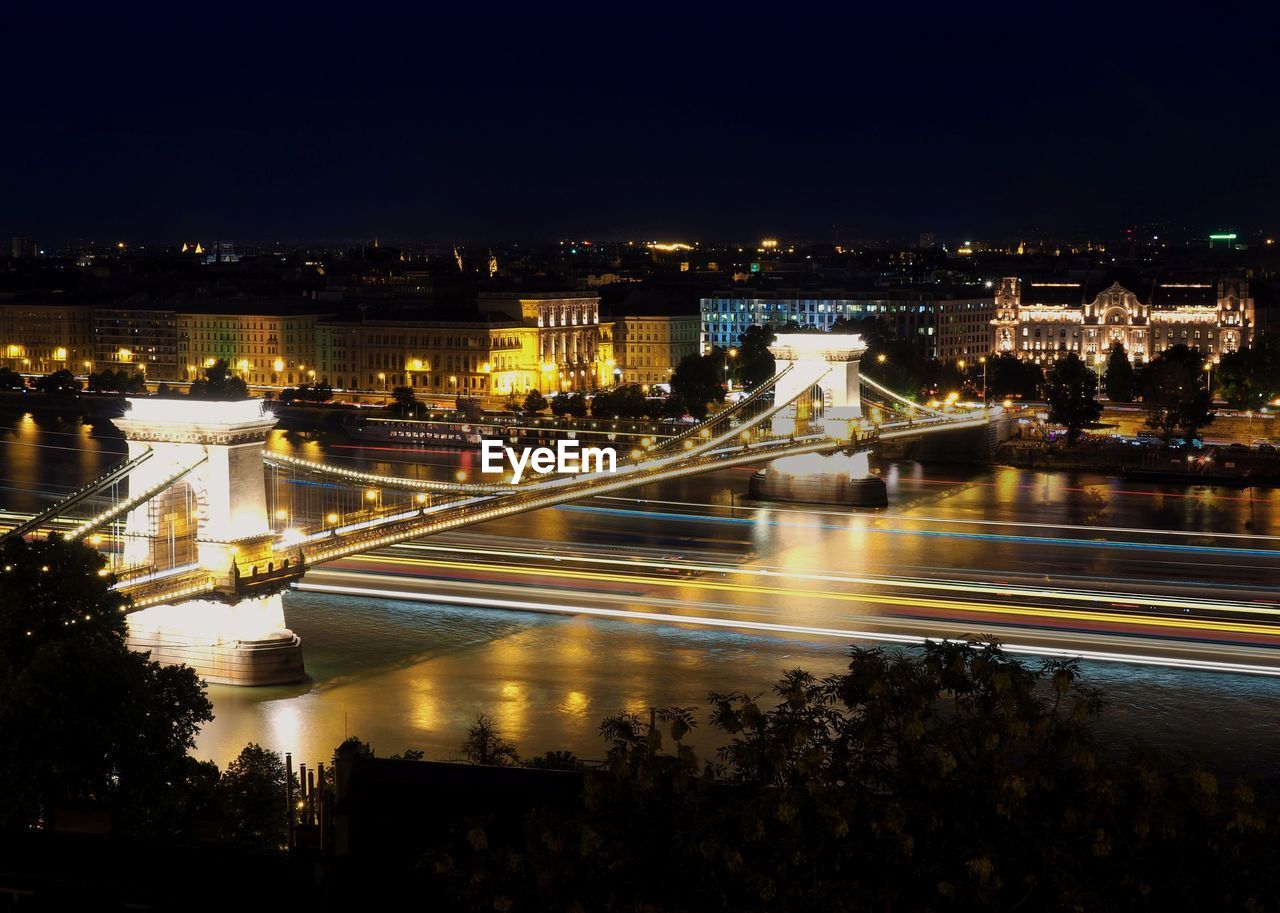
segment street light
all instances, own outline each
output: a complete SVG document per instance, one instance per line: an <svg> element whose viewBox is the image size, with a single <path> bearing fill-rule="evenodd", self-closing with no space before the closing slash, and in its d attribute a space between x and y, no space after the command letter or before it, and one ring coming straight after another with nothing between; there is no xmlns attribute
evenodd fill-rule
<svg viewBox="0 0 1280 913"><path fill-rule="evenodd" d="M979 361L983 368L982 399L985 407L987 400L987 364L988 360L986 356L980 356Z"/></svg>
<svg viewBox="0 0 1280 913"><path fill-rule="evenodd" d="M385 405L387 401L386 380L386 376L384 372L380 372L377 376L381 384L383 396L384 404Z"/></svg>

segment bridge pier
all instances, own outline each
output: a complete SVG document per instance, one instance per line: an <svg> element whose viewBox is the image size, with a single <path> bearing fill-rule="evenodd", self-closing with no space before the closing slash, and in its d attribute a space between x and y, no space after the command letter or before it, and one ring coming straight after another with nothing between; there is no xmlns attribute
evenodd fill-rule
<svg viewBox="0 0 1280 913"><path fill-rule="evenodd" d="M851 440L862 417L861 401L860 358L867 348L859 334L778 334L770 348L780 370L791 367L779 383L775 396L782 399L798 396L795 406L783 410L772 420L775 434L826 434L839 439ZM870 472L866 451L827 454L810 454L777 459L751 477L748 487L748 497L766 500L876 507L887 505L887 490L884 481ZM806 398L800 385L811 384L814 377L819 377L814 396Z"/></svg>
<svg viewBox="0 0 1280 913"><path fill-rule="evenodd" d="M870 472L867 458L869 450L855 453L810 454L778 459L752 475L748 485L748 497L761 500L870 507L887 506L887 489L883 480Z"/></svg>
<svg viewBox="0 0 1280 913"><path fill-rule="evenodd" d="M152 660L168 664L185 664L195 669L200 677L211 683L242 685L265 685L294 683L305 679L300 638L285 626L281 597L279 593L267 596L243 599L234 605L206 600L192 600L170 605L155 606L129 614L127 621L127 643L131 650L150 652Z"/></svg>
<svg viewBox="0 0 1280 913"><path fill-rule="evenodd" d="M126 520L126 566L149 568L155 576L203 570L222 598L218 601L196 598L150 606L127 615L127 638L130 648L150 652L155 661L187 664L208 682L244 685L280 684L305 680L300 638L286 627L277 578L287 556L274 552L274 535L267 512L262 454L266 438L276 419L256 400L196 403L176 400L130 399L131 410L114 423L125 433L131 458L149 447L156 452L130 479L131 491L145 492L178 469L192 467L180 481L131 511ZM271 572L259 578L260 568Z"/></svg>

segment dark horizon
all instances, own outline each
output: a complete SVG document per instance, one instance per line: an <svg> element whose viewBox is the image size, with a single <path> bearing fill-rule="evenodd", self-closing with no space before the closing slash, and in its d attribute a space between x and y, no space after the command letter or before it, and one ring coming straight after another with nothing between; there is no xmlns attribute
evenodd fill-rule
<svg viewBox="0 0 1280 913"><path fill-rule="evenodd" d="M537 242L569 237L715 239L767 236L835 241L858 238L1116 236L1128 225L1166 221L1191 232L1270 230L1280 193L1280 121L1274 115L1264 16L1216 17L1097 8L1064 17L1045 10L975 15L802 14L783 20L728 10L637 17L615 10L579 14L505 13L488 20L419 11L378 20L276 11L102 15L93 11L65 21L30 11L14 12L6 55L10 140L0 152L0 236L28 235L47 247L74 239L480 239Z"/></svg>

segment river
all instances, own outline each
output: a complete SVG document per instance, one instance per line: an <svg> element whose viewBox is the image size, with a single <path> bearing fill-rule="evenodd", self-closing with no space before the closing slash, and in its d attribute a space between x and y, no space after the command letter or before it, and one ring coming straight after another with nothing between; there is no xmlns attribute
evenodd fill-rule
<svg viewBox="0 0 1280 913"><path fill-rule="evenodd" d="M200 735L196 754L224 764L250 740L294 755L298 761L321 762L346 735L359 735L383 754L418 747L434 758L456 757L469 720L488 712L525 755L563 747L591 759L604 754L596 729L602 717L622 709L643 714L650 705L699 705L711 690L765 692L783 669L801 667L823 676L844 667L848 643L818 636L760 634L720 628L297 591L285 596L287 622L302 638L310 681L298 686L249 689L210 685L216 718ZM1133 484L1090 474L1056 474L1004 468L972 470L903 463L882 467L890 488L890 515L900 517L908 535L878 536L838 560L899 570L944 564L954 573L986 574L1003 567L1028 577L1063 573L1202 589L1274 587L1274 563L1195 559L1177 552L1133 554L1047 544L1063 528L1112 537L1182 530L1204 534L1190 541L1214 543L1220 536L1269 550L1280 531L1280 493ZM764 524L737 500L746 476L726 473L646 491L649 505L603 504L552 509L478 528L455 541L549 550L593 549L744 564L783 561L800 547L831 561L833 543L849 544L849 524L832 520L832 509L796 510ZM1280 678L1088 661L1085 679L1105 690L1110 703L1099 731L1116 746L1138 739L1175 751L1210 755L1221 763L1280 776ZM123 454L123 441L111 425L7 415L0 418L0 508L29 512L94 477ZM446 477L461 467L474 471L474 454L360 446L338 437L318 439L276 431L268 445L278 450L391 473ZM942 523L985 523L983 535L955 535ZM720 742L703 724L693 742L706 751ZM910 534L934 527L928 539Z"/></svg>

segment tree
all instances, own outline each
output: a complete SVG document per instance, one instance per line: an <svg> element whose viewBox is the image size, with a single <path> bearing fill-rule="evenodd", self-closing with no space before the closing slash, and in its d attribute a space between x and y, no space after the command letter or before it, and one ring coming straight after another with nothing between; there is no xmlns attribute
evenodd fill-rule
<svg viewBox="0 0 1280 913"><path fill-rule="evenodd" d="M557 750L545 752L542 756L528 759L522 763L525 767L537 769L562 770L574 771L583 769L582 761L571 751Z"/></svg>
<svg viewBox="0 0 1280 913"><path fill-rule="evenodd" d="M419 413L421 406L412 388L405 386L396 386L392 391L392 400L391 411L403 417L409 418L416 417Z"/></svg>
<svg viewBox="0 0 1280 913"><path fill-rule="evenodd" d="M1067 443L1070 447L1077 441L1082 430L1095 424L1103 411L1096 397L1098 377L1075 353L1069 353L1066 357L1060 358L1049 372L1045 382L1045 396L1049 406L1049 420L1063 426L1067 431Z"/></svg>
<svg viewBox="0 0 1280 913"><path fill-rule="evenodd" d="M287 404L295 401L304 402L322 403L332 399L332 388L328 383L321 381L310 384L301 383L294 387L287 388L280 393L280 400Z"/></svg>
<svg viewBox="0 0 1280 913"><path fill-rule="evenodd" d="M671 379L671 391L681 397L694 417L701 420L708 414L708 404L724 402L726 394L724 383L724 365L725 353L719 349L713 349L708 355L693 353L685 356L678 365Z"/></svg>
<svg viewBox="0 0 1280 913"><path fill-rule="evenodd" d="M636 384L626 384L614 388L596 393L591 404L591 415L600 418L638 418L644 415L647 407L646 398L641 387Z"/></svg>
<svg viewBox="0 0 1280 913"><path fill-rule="evenodd" d="M1205 769L1148 753L1133 758L1101 750L1092 727L1105 707L1100 693L1081 682L1078 662L1058 659L1027 666L990 644L928 643L919 652L854 648L846 672L821 680L799 669L786 673L768 698L735 692L710 694L710 723L725 739L714 763L702 762L684 740L696 722L695 707L659 708L646 720L624 712L600 726L609 751L604 769L586 772L577 802L546 806L521 817L520 827L492 827L469 818L445 850L431 854L439 890L463 910L734 910L749 913L831 910L1128 910L1138 896L1144 909L1264 909L1280 883L1273 864L1277 824L1246 786L1224 782Z"/></svg>
<svg viewBox="0 0 1280 913"><path fill-rule="evenodd" d="M1019 359L1014 353L1007 352L989 357L986 365L987 373L987 396L989 400L1002 400L1007 398L1032 400L1037 398L1044 383L1044 373L1040 366L1032 362Z"/></svg>
<svg viewBox="0 0 1280 913"><path fill-rule="evenodd" d="M690 413L687 405L682 396L673 393L664 400L662 412L662 417L673 419L682 419Z"/></svg>
<svg viewBox="0 0 1280 913"><path fill-rule="evenodd" d="M1160 432L1165 443L1169 444L1175 431L1182 430L1189 447L1200 429L1214 421L1211 394L1206 388L1203 366L1203 358L1199 351L1183 345L1176 345L1161 352L1142 371L1140 380L1143 402L1147 412L1147 426Z"/></svg>
<svg viewBox="0 0 1280 913"><path fill-rule="evenodd" d="M1273 334L1264 334L1256 339L1253 346L1224 354L1217 369L1218 390L1231 408L1243 410L1257 410L1276 399L1280 394L1280 336Z"/></svg>
<svg viewBox="0 0 1280 913"><path fill-rule="evenodd" d="M334 756L335 760L341 754L349 752L353 753L355 756L365 758L372 758L376 756L373 748L370 743L362 740L358 737L353 735L348 737L335 749Z"/></svg>
<svg viewBox="0 0 1280 913"><path fill-rule="evenodd" d="M734 373L741 385L749 390L766 381L776 374L776 360L767 347L774 342L776 335L772 326L752 325L739 338L738 352L734 362Z"/></svg>
<svg viewBox="0 0 1280 913"><path fill-rule="evenodd" d="M7 390L14 390L26 388L26 380L21 374L6 367L0 369L0 389Z"/></svg>
<svg viewBox="0 0 1280 913"><path fill-rule="evenodd" d="M510 766L519 763L519 757L515 746L501 736L492 718L486 714L479 714L472 725L468 728L466 741L461 746L464 756L470 763L493 766Z"/></svg>
<svg viewBox="0 0 1280 913"><path fill-rule="evenodd" d="M231 373L228 362L224 360L219 360L204 369L204 377L193 382L189 391L189 396L194 399L210 401L233 401L247 398L249 394L245 381Z"/></svg>
<svg viewBox="0 0 1280 913"><path fill-rule="evenodd" d="M861 362L861 368L867 375L885 386L910 398L921 398L928 377L935 372L934 365L911 340L884 338L871 343Z"/></svg>
<svg viewBox="0 0 1280 913"><path fill-rule="evenodd" d="M63 396L77 393L82 389L82 385L68 369L60 369L35 380L34 386L37 390L50 395Z"/></svg>
<svg viewBox="0 0 1280 913"><path fill-rule="evenodd" d="M240 847L257 850L274 850L284 846L287 838L287 817L284 801L287 771L281 756L254 743L249 743L222 774L218 784L219 795L225 809L223 836Z"/></svg>
<svg viewBox="0 0 1280 913"><path fill-rule="evenodd" d="M531 389L525 397L523 408L526 413L531 415L535 415L547 409L548 403L546 399L541 392L535 389Z"/></svg>
<svg viewBox="0 0 1280 913"><path fill-rule="evenodd" d="M106 368L88 376L88 390L96 392L134 393L146 393L146 383L145 376L139 372L128 372L123 369L117 370Z"/></svg>
<svg viewBox="0 0 1280 913"><path fill-rule="evenodd" d="M193 670L183 666L162 666L125 646L124 597L110 589L110 578L101 575L105 559L90 547L55 537L37 543L11 539L0 545L0 730L5 745L0 757L0 827L48 827L61 809L86 804L110 809L117 829L152 831L167 829L193 762L187 758L200 724L212 718L211 707Z"/></svg>
<svg viewBox="0 0 1280 913"><path fill-rule="evenodd" d="M1116 343L1112 346L1108 359L1104 381L1107 398L1113 402L1132 402L1134 398L1136 376L1126 350L1121 343Z"/></svg>
<svg viewBox="0 0 1280 913"><path fill-rule="evenodd" d="M425 758L425 753L423 750L414 748L406 748L403 753L391 754L388 759L394 760L421 761Z"/></svg>

